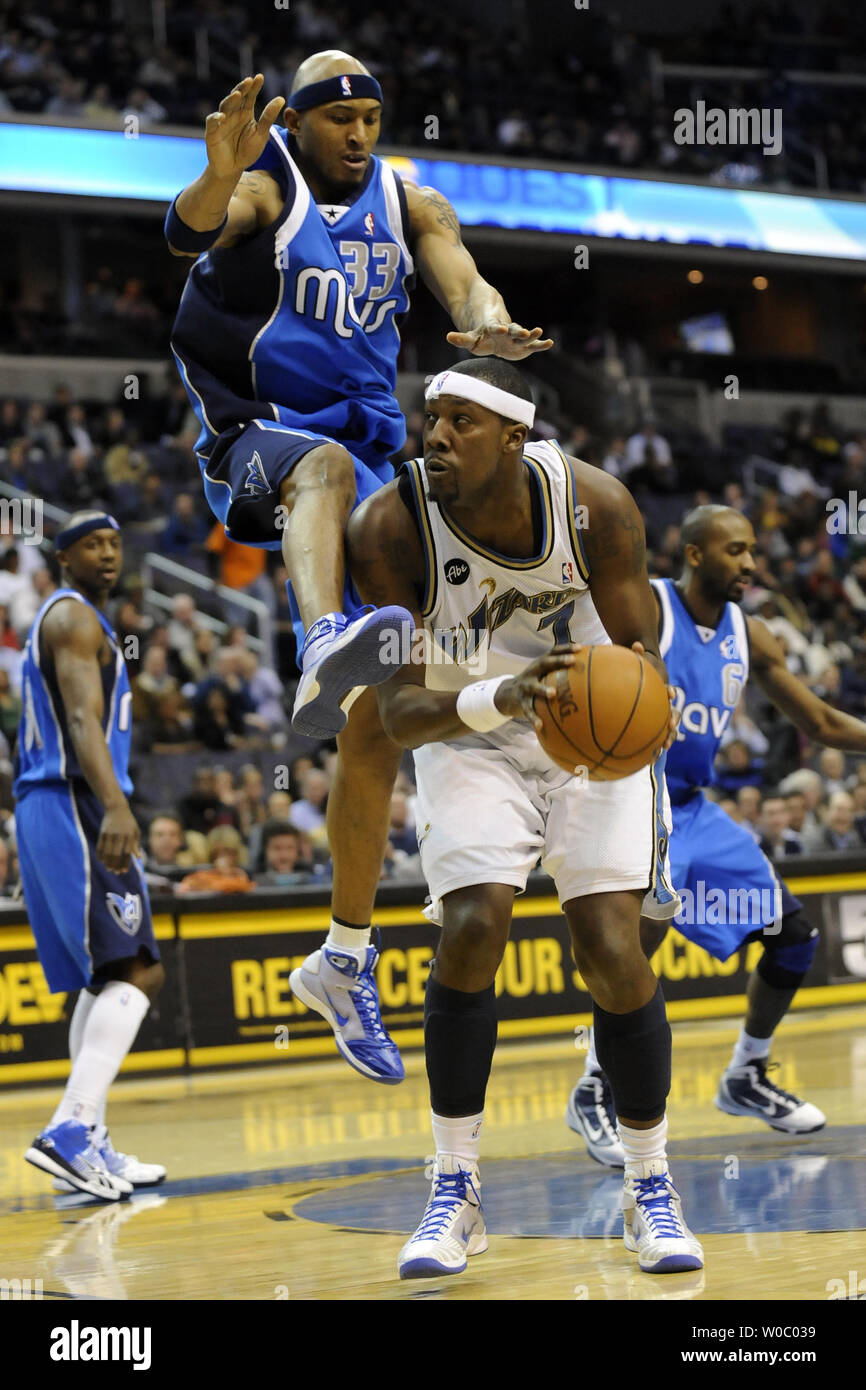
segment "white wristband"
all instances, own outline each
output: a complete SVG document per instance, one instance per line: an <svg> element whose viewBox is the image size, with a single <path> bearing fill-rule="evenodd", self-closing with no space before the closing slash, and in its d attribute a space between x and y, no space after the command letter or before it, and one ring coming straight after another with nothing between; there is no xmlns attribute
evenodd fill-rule
<svg viewBox="0 0 866 1390"><path fill-rule="evenodd" d="M458 695L456 710L458 716L472 731L483 732L492 731L510 720L511 716L502 714L495 706L494 697L499 686L512 677L505 675L497 678L476 682L464 688Z"/></svg>

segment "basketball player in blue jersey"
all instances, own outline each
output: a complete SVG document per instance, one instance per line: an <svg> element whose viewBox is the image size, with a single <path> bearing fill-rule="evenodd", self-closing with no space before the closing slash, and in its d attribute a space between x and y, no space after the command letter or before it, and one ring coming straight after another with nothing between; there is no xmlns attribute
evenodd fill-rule
<svg viewBox="0 0 866 1390"><path fill-rule="evenodd" d="M164 1179L166 1169L114 1151L105 1123L106 1095L165 976L154 935L147 889L138 857L139 829L128 804L131 695L123 654L102 609L121 571L122 545L117 521L104 513L76 513L55 540L63 583L40 608L27 641L22 667L22 715L19 729L15 819L23 895L41 963L51 992L80 990L69 1028L71 1073L56 1113L25 1154L28 1161L53 1176L58 1190L73 1188L109 1202Z"/></svg>
<svg viewBox="0 0 866 1390"><path fill-rule="evenodd" d="M284 100L276 97L254 118L262 76L244 79L206 121L207 169L175 199L165 225L171 250L195 257L174 325L173 351L202 428L196 448L209 504L234 540L283 550L302 668L292 723L301 733L326 738L342 730L355 689L384 680L393 670L383 657L408 645L410 616L403 608L354 613L358 600L345 574L343 534L350 510L394 475L389 459L405 442L404 423L394 396L400 320L407 310L416 268L456 324L449 341L474 353L519 358L552 346L549 340L512 322L500 294L479 275L450 204L434 190L406 183L372 153L379 135L382 90L360 61L331 50L308 58L296 72L283 129L274 125ZM326 947L308 962L305 1002L326 1017L347 1060L366 1076L391 1084L404 1076L399 1055L382 1028L372 971L375 961L369 926L386 843L391 791L401 754L382 732L372 691L358 700L338 743L340 764L328 804L328 831L334 863L333 922ZM405 640L383 643L382 638L397 633Z"/></svg>
<svg viewBox="0 0 866 1390"><path fill-rule="evenodd" d="M670 841L671 880L684 901L674 923L683 935L723 962L750 940L761 940L765 950L748 982L748 1012L729 1065L721 1078L715 1104L728 1114L759 1119L783 1133L804 1134L823 1128L826 1118L816 1106L781 1089L767 1073L773 1035L808 972L817 944L817 933L750 833L703 793L714 780L714 763L724 733L751 672L770 701L816 744L866 754L866 724L828 705L788 670L781 647L762 620L742 614L739 605L753 575L756 541L752 525L740 512L721 505L705 505L688 512L680 528L685 563L679 580L653 580L658 610L660 648L681 716L676 738L667 755L665 773L672 805L673 829ZM566 1120L584 1138L591 1155L608 1166L622 1166L624 1155L615 1131L616 1112L606 1075L591 1045L584 1075L570 1098ZM647 899L641 934L648 957L655 952L668 929L656 906Z"/></svg>
<svg viewBox="0 0 866 1390"><path fill-rule="evenodd" d="M673 899L658 846L668 842L661 783L650 766L615 783L575 778L552 762L537 740L533 698L546 693L548 676L573 662L577 644L617 642L641 650L663 675L641 520L633 499L619 482L546 442L525 444L535 413L525 380L510 363L466 361L436 377L427 390L423 460L416 460L354 513L348 531L350 564L361 594L371 602L405 604L425 641L418 655L377 690L384 726L395 742L415 751L420 855L432 898L428 914L443 927L425 994L425 1046L436 1154L432 1191L422 1222L398 1258L402 1278L458 1273L488 1246L480 1197L479 1138L497 1031L494 979L508 939L513 903L540 855L556 884L577 961L593 996L599 1049L619 1103L621 1141L628 1155L623 1195L625 1245L646 1272L659 1273L701 1268L702 1249L687 1227L667 1168L665 1102L670 1086L671 1038L661 989L640 947L639 920L647 888L661 904ZM489 679L476 681L480 653ZM585 505L589 525L577 529Z"/></svg>

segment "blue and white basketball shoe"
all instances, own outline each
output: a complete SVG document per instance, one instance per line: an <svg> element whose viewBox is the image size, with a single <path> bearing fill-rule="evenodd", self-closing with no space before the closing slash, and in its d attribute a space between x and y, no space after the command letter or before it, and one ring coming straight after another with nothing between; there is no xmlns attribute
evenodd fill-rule
<svg viewBox="0 0 866 1390"><path fill-rule="evenodd" d="M329 738L339 733L346 724L348 712L362 688L383 683L407 662L414 625L411 614L402 607L389 606L381 608L364 608L348 615L333 613L320 618L308 631L298 659L302 672L293 707L292 726L295 731L311 738Z"/></svg>
<svg viewBox="0 0 866 1390"><path fill-rule="evenodd" d="M107 1201L115 1201L128 1195L133 1189L132 1183L119 1174L110 1172L101 1151L95 1146L92 1135L85 1125L75 1120L68 1120L40 1132L24 1155L26 1160L56 1178L63 1178L75 1189Z"/></svg>
<svg viewBox="0 0 866 1390"><path fill-rule="evenodd" d="M326 943L290 974L289 983L294 995L309 1008L320 1014L333 1028L337 1048L352 1067L368 1078L387 1084L396 1084L404 1079L405 1071L399 1052L383 1026L373 971L378 958L378 951L372 945L356 951Z"/></svg>
<svg viewBox="0 0 866 1390"><path fill-rule="evenodd" d="M611 1089L607 1078L602 1074L587 1074L582 1077L569 1097L565 1118L568 1126L584 1138L590 1157L607 1167L622 1168L625 1164L625 1154L616 1129L617 1119Z"/></svg>
<svg viewBox="0 0 866 1390"><path fill-rule="evenodd" d="M401 1278L433 1277L464 1272L468 1257L487 1251L488 1243L481 1202L479 1171L477 1165L453 1155L437 1154L430 1198L420 1225L401 1251L398 1260L398 1271Z"/></svg>
<svg viewBox="0 0 866 1390"><path fill-rule="evenodd" d="M666 1159L630 1164L626 1167L623 1194L624 1242L627 1250L638 1255L639 1268L648 1273L670 1273L703 1268L703 1249L683 1220L681 1200L671 1180Z"/></svg>
<svg viewBox="0 0 866 1390"><path fill-rule="evenodd" d="M729 1067L721 1077L715 1103L716 1107L727 1114L761 1119L773 1129L792 1134L805 1134L814 1132L826 1126L826 1117L817 1106L783 1090L766 1073L779 1064L768 1062L768 1058L757 1058L740 1067Z"/></svg>
<svg viewBox="0 0 866 1390"><path fill-rule="evenodd" d="M135 1189L160 1185L167 1175L164 1165L142 1163L135 1155L128 1155L115 1150L107 1129L104 1125L92 1128L91 1135L93 1145L102 1157L106 1167L110 1173L123 1179ZM75 1190L67 1179L56 1179L52 1185L55 1191L67 1192Z"/></svg>

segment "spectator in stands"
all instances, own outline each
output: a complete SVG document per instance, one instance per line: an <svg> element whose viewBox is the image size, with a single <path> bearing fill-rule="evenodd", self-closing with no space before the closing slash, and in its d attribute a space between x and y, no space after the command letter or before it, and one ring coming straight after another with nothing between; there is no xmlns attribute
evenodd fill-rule
<svg viewBox="0 0 866 1390"><path fill-rule="evenodd" d="M854 799L847 791L837 791L830 796L824 813L822 829L804 836L804 848L806 853L820 853L828 850L843 851L851 851L863 849L866 844L866 837L856 825Z"/></svg>
<svg viewBox="0 0 866 1390"><path fill-rule="evenodd" d="M235 787L234 774L230 768L223 766L219 766L214 769L214 786L219 805L217 810L216 825L229 825L240 831L240 817L237 807L237 793Z"/></svg>
<svg viewBox="0 0 866 1390"><path fill-rule="evenodd" d="M105 489L100 478L96 474L90 463L90 453L78 448L73 448L69 453L66 470L59 485L59 500L64 506L73 511L91 509L97 506L103 507Z"/></svg>
<svg viewBox="0 0 866 1390"><path fill-rule="evenodd" d="M13 901L16 896L15 890L18 882L17 859L14 849L6 840L0 837L0 901L5 902Z"/></svg>
<svg viewBox="0 0 866 1390"><path fill-rule="evenodd" d="M296 757L290 765L289 774L289 789L293 799L300 799L302 794L301 787L302 780L306 773L316 767L316 762L310 755L304 754Z"/></svg>
<svg viewBox="0 0 866 1390"><path fill-rule="evenodd" d="M160 539L159 547L162 554L175 557L183 562L191 553L201 551L208 536L207 522L196 511L195 501L190 493L178 493L174 499L171 512Z"/></svg>
<svg viewBox="0 0 866 1390"><path fill-rule="evenodd" d="M168 647L172 658L181 663L184 654L194 647L197 624L199 618L192 595L187 592L176 594L172 602L172 616L168 624Z"/></svg>
<svg viewBox="0 0 866 1390"><path fill-rule="evenodd" d="M281 790L275 790L269 795L265 804L266 815L263 820L258 820L252 826L248 836L248 863L259 869L263 868L262 840L262 825L268 821L276 821L284 824L290 822L293 802L288 792Z"/></svg>
<svg viewBox="0 0 866 1390"><path fill-rule="evenodd" d="M180 664L183 668L183 679L194 688L185 688L184 693L189 697L195 696L195 686L200 686L212 672L212 662L217 649L217 642L212 630L203 626L196 628L192 647L179 650L178 657Z"/></svg>
<svg viewBox="0 0 866 1390"><path fill-rule="evenodd" d="M760 845L764 853L772 859L785 856L803 853L803 838L789 827L786 799L771 793L764 798L759 821Z"/></svg>
<svg viewBox="0 0 866 1390"><path fill-rule="evenodd" d="M0 604L0 647L17 651L21 651L21 643L17 634L10 621L8 603L4 602ZM17 556L13 554L14 558L17 564ZM5 577L0 573L0 579Z"/></svg>
<svg viewBox="0 0 866 1390"><path fill-rule="evenodd" d="M28 407L24 432L33 445L43 450L49 457L57 457L62 453L63 445L61 433L56 424L48 419L46 407L42 401L32 401Z"/></svg>
<svg viewBox="0 0 866 1390"><path fill-rule="evenodd" d="M603 470L618 478L622 478L629 470L626 439L621 435L617 435L611 441L604 455L602 465Z"/></svg>
<svg viewBox="0 0 866 1390"><path fill-rule="evenodd" d="M10 749L14 751L22 705L20 695L13 690L8 669L0 667L0 731L5 737Z"/></svg>
<svg viewBox="0 0 866 1390"><path fill-rule="evenodd" d="M92 88L83 107L83 118L87 123L97 125L112 123L117 119L118 113L117 108L111 103L110 88L107 83L99 83Z"/></svg>
<svg viewBox="0 0 866 1390"><path fill-rule="evenodd" d="M657 432L655 416L647 415L644 419L641 428L627 440L625 448L625 468L627 477L635 470L646 465L649 459L655 465L662 467L672 467L673 459L668 441Z"/></svg>
<svg viewBox="0 0 866 1390"><path fill-rule="evenodd" d="M240 770L240 784L235 797L235 808L238 814L241 833L248 842L254 826L263 824L268 818L264 795L264 781L261 769L254 764L248 762ZM255 863L257 859L253 858L249 861Z"/></svg>
<svg viewBox="0 0 866 1390"><path fill-rule="evenodd" d="M204 744L206 748L223 751L242 745L244 738L245 725L243 717L239 716L225 689L220 685L212 685L195 706L194 730L196 738Z"/></svg>
<svg viewBox="0 0 866 1390"><path fill-rule="evenodd" d="M21 644L25 642L38 610L58 586L49 568L43 565L32 573L29 584L15 592L9 602L10 618Z"/></svg>
<svg viewBox="0 0 866 1390"><path fill-rule="evenodd" d="M157 715L157 706L159 698L168 693L177 693L179 688L176 678L169 673L166 651L164 647L153 644L147 647L142 658L141 671L131 682L132 696L132 720L153 720Z"/></svg>
<svg viewBox="0 0 866 1390"><path fill-rule="evenodd" d="M212 529L205 543L205 549L217 563L219 582L229 588L240 591L270 603L273 596L268 590L266 578L266 553L263 549L242 544L229 540L221 523L217 523ZM237 619L242 622L246 619L247 612L237 607Z"/></svg>
<svg viewBox="0 0 866 1390"><path fill-rule="evenodd" d="M172 867L188 867L207 863L207 844L205 836L193 830L184 831L181 819L172 812L166 811L155 814L149 823L145 861L146 867L156 872Z"/></svg>
<svg viewBox="0 0 866 1390"><path fill-rule="evenodd" d="M300 829L313 833L324 827L329 786L329 779L321 769L313 767L302 776L300 784L301 798L292 805L292 821Z"/></svg>
<svg viewBox="0 0 866 1390"><path fill-rule="evenodd" d="M819 772L823 780L825 795L830 796L838 791L845 791L847 788L845 762L845 754L841 750L829 748L823 748L820 753L819 764Z"/></svg>
<svg viewBox="0 0 866 1390"><path fill-rule="evenodd" d="M759 828L762 796L757 785L744 785L739 787L736 794L737 805L740 813L740 821L750 832L756 841L760 839L760 832Z"/></svg>
<svg viewBox="0 0 866 1390"><path fill-rule="evenodd" d="M183 894L191 892L241 892L253 890L256 884L246 873L243 866L246 861L246 852L240 836L232 826L222 825L210 831L207 837L207 860L209 868L196 871L186 876L178 885L177 892Z"/></svg>
<svg viewBox="0 0 866 1390"><path fill-rule="evenodd" d="M735 793L743 786L757 787L761 785L763 770L763 760L754 757L746 744L741 739L734 739L721 750L716 766L716 780L718 785L728 792Z"/></svg>
<svg viewBox="0 0 866 1390"><path fill-rule="evenodd" d="M239 671L247 686L261 728L267 733L272 734L286 729L288 721L284 707L284 688L275 671L260 664L256 653L249 649L242 649L238 658Z"/></svg>
<svg viewBox="0 0 866 1390"><path fill-rule="evenodd" d="M195 740L192 715L180 690L174 689L163 693L156 698L154 715L142 727L144 749L154 754L191 752L201 748L201 744Z"/></svg>
<svg viewBox="0 0 866 1390"><path fill-rule="evenodd" d="M261 835L265 869L256 875L257 883L267 886L288 886L311 882L312 876L309 871L298 867L301 860L301 837L299 831L291 824L278 821L268 821L263 825Z"/></svg>
<svg viewBox="0 0 866 1390"><path fill-rule="evenodd" d="M206 765L200 765L195 770L192 789L180 800L179 809L184 825L205 835L215 825L219 801L215 791L214 769Z"/></svg>
<svg viewBox="0 0 866 1390"><path fill-rule="evenodd" d="M414 823L410 818L408 800L404 793L396 791L392 794L391 803L391 816L388 839L394 849L411 856L417 853L417 843Z"/></svg>

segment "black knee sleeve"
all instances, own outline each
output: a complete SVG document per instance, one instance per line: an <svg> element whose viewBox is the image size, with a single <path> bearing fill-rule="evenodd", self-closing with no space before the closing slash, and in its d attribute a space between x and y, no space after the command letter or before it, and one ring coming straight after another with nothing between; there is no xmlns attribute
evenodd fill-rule
<svg viewBox="0 0 866 1390"><path fill-rule="evenodd" d="M617 1114L633 1120L649 1121L663 1115L671 1081L671 1031L667 1020L663 995L660 984L653 998L641 1008L625 1014L608 1013L597 1005L593 1005L596 1055L610 1082Z"/></svg>
<svg viewBox="0 0 866 1390"><path fill-rule="evenodd" d="M757 965L757 971L762 980L772 988L789 991L798 989L811 965L818 943L818 929L811 924L802 912L787 914L782 920L782 930L776 936L764 934L758 939L763 940L765 947L764 953Z"/></svg>
<svg viewBox="0 0 866 1390"><path fill-rule="evenodd" d="M431 974L426 986L424 1025L426 1064L430 1087L431 1107L435 1113L444 1117L455 1117L478 1114L484 1107L486 1088L497 1038L497 1023L494 985L478 992L467 993L441 985Z"/></svg>

